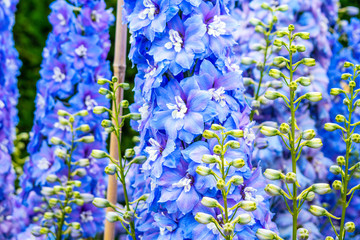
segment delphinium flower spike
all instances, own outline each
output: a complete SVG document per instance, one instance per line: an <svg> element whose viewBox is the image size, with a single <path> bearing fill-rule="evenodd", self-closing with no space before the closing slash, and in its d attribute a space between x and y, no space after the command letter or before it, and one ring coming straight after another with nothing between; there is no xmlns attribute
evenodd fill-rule
<svg viewBox="0 0 360 240"><path fill-rule="evenodd" d="M228 138L230 137L237 138L241 138L245 135L242 130L234 130L228 131L222 126L217 124L213 124L210 130L205 130L202 136L206 139L216 139L217 143L214 147L213 154L207 154L202 156L202 162L209 165L209 167L201 165L197 167L196 172L202 176L212 176L216 182L216 188L221 191L222 201L222 205L217 199L209 197L203 197L200 203L206 207L215 209L221 213L221 219L207 213L199 212L195 215L195 220L202 224L214 224L221 235L227 240L232 240L236 234L235 228L237 224L245 225L251 222L252 218L248 213L238 213L239 208L250 212L256 210L256 202L244 200L239 202L232 206L229 205L228 200L229 189L242 185L244 181L243 177L238 175L228 176L230 170L233 168L239 169L245 166L245 161L241 158L232 159L232 161L228 162L229 159L225 159L225 155L228 149L236 149L240 148L240 142Z"/></svg>
<svg viewBox="0 0 360 240"><path fill-rule="evenodd" d="M59 124L70 130L71 137L71 141L54 136L50 141L52 145L56 147L55 154L57 158L61 159L66 167L64 169L66 172L62 178L54 174L50 174L45 177L49 185L41 188L41 193L46 204L42 204L41 207L37 207L33 210L39 213L37 217L40 222L40 226L34 227L32 232L34 236L38 236L45 235L49 238L53 238L57 240L66 239L70 237L76 238L81 236L81 223L75 221L69 215L73 210L74 205L81 206L92 201L93 195L87 193L80 190L82 183L82 178L86 177L87 173L85 169L90 163L89 159L81 158L76 158L74 152L80 143L90 143L94 142L94 136L88 133L90 129L89 125L85 124L77 125L78 119L88 115L88 111L84 110L71 114L63 110L58 110Z"/></svg>
<svg viewBox="0 0 360 240"><path fill-rule="evenodd" d="M268 23L265 23L259 19L253 17L250 21L251 24L255 26L255 31L260 34L263 38L264 45L260 43L255 43L249 46L252 51L257 51L261 53L262 57L261 61L257 61L250 57L242 57L242 64L246 65L255 64L260 73L259 79L255 80L250 78L244 78L244 84L249 85L253 85L253 95L251 103L252 109L250 115L250 121L252 121L255 114L259 114L259 108L261 104L265 104L269 101L263 96L267 88L271 87L276 88L282 88L282 82L275 80L271 82L264 83L263 81L266 74L271 64L269 61L274 50L273 42L274 38L276 26L278 19L276 15L278 11L283 12L288 10L288 5L271 6L265 2L261 4L261 8L268 12Z"/></svg>
<svg viewBox="0 0 360 240"><path fill-rule="evenodd" d="M285 191L279 186L272 184L268 184L265 190L270 196L280 196L284 199L287 209L291 213L293 221L292 232L292 239L297 240L297 223L298 217L305 201L309 201L313 199L316 194L324 194L331 191L329 184L314 184L309 187L298 194L298 190L300 185L297 179L297 167L296 162L300 157L304 147L319 148L323 145L321 139L315 137L315 131L311 129L303 131L300 130L296 120L295 114L303 100L307 100L311 102L318 102L323 98L320 92L305 92L302 96L298 96L297 91L300 86L310 86L311 80L306 77L299 77L294 80L294 74L301 65L310 67L315 65L315 59L309 58L304 58L295 62L296 57L294 56L296 52L304 52L306 48L302 45L295 45L296 38L300 38L305 40L309 38L309 33L303 32L294 33L294 25L289 25L287 31L278 31L277 35L280 39L274 40L274 45L285 49L288 53L289 57L287 58L280 56L274 58L274 65L287 68L283 72L276 69L271 69L269 75L276 79L281 79L288 88L288 92L266 91L265 97L270 100L282 99L287 107L290 111L290 116L289 123L282 123L278 129L273 127L265 126L261 126L261 133L269 137L276 136L280 136L286 148L290 151L292 171L285 174L278 170L272 169L267 169L263 175L270 180L280 180L286 187Z"/></svg>
<svg viewBox="0 0 360 240"><path fill-rule="evenodd" d="M338 156L336 160L336 164L330 167L330 172L338 176L341 180L337 179L333 181L332 186L335 191L340 191L340 196L339 203L341 210L341 217L336 217L329 214L328 211L323 208L313 205L311 213L317 216L328 216L330 222L337 239L341 240L345 240L347 232L351 233L355 231L355 226L354 222L346 222L347 216L346 218L347 209L356 193L360 188L360 184L351 187L352 178L360 169L360 162L352 163L350 158L354 147L354 143L360 143L360 135L354 131L360 123L355 121L353 116L356 110L360 105L360 100L358 97L360 90L356 85L357 78L360 74L360 65L356 65L350 62L344 62L344 69L351 68L353 73L346 73L342 74L341 79L344 81L348 81L348 85L346 85L342 88L331 88L330 95L343 97L343 103L347 110L347 115L338 114L335 119L336 123L326 123L324 127L329 132L340 131L342 138L346 145L345 156ZM332 219L340 219L340 229L335 227Z"/></svg>
<svg viewBox="0 0 360 240"><path fill-rule="evenodd" d="M129 108L129 102L126 100L121 101L119 105L116 100L117 92L123 89L127 91L130 87L128 83L124 83L116 84L119 80L114 76L111 81L106 79L99 79L98 82L100 85L109 84L110 86L109 90L105 88L100 88L99 93L106 96L106 98L111 99L113 106L112 110L109 109L103 106L98 106L94 108L94 113L97 114L109 113L110 119L104 119L101 124L105 129L106 132L115 134L119 153L119 159L115 159L105 152L101 150L93 150L91 156L97 159L102 159L106 158L110 160L110 164L105 168L105 172L109 175L116 175L122 186L125 203L125 207L120 207L111 203L107 200L103 198L95 198L93 202L94 205L100 208L104 208L108 207L112 208L115 212L107 212L106 219L110 222L120 222L129 236L133 239L136 240L134 218L137 217L136 211L140 203L147 200L147 195L143 195L134 201L131 201L131 197L128 193L128 189L126 179L130 169L133 164L141 164L146 161L146 157L142 156L135 156L135 149L127 149L123 152L121 143L122 135L122 129L126 119L141 120L141 115L136 113L132 113L121 115L121 108Z"/></svg>

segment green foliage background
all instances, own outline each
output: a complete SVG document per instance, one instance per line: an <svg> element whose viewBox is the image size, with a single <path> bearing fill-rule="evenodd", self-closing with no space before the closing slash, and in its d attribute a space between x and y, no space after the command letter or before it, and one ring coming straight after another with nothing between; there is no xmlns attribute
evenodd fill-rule
<svg viewBox="0 0 360 240"><path fill-rule="evenodd" d="M20 54L23 65L19 79L19 88L21 96L18 104L20 122L18 127L21 132L28 132L31 130L33 122L34 102L36 91L36 83L40 77L39 72L42 59L42 53L48 33L51 31L51 26L48 21L47 17L50 12L49 5L54 0L20 0L16 17L16 23L14 29L14 34L16 46ZM126 81L132 83L137 69L131 68L131 62L127 62L127 66ZM350 5L360 7L360 0L341 0L342 6L346 6ZM107 0L107 5L114 9L114 14L116 14L116 0ZM132 92L128 91L125 97L130 101L132 97ZM115 28L114 25L111 29L111 37L113 43ZM113 49L111 49L108 59L112 62L113 56ZM127 136L131 136L133 134L124 134ZM129 131L129 128L125 128Z"/></svg>

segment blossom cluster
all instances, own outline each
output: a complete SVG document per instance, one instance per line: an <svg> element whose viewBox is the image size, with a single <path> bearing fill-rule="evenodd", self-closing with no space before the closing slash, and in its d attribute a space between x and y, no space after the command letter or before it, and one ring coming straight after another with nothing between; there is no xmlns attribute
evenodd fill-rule
<svg viewBox="0 0 360 240"><path fill-rule="evenodd" d="M30 159L24 166L24 173L21 180L22 194L30 220L36 219L35 207L42 204L40 192L42 188L48 186L46 179L48 175L55 175L60 179L67 178L67 170L63 160L59 158L55 146L51 146L50 141L51 137L58 137L65 142L71 142L71 133L69 127L59 123L58 111L65 111L72 114L85 110L90 114L78 121L77 125L88 124L91 133L96 140L90 144L79 143L73 154L76 159L90 159L90 164L86 168L86 176L82 179L81 192L91 193L95 196L104 196L106 184L106 178L103 171L107 162L96 160L90 156L92 149L106 149L107 134L100 128L101 120L92 113L92 109L98 105L108 106L109 102L98 93L97 79L111 76L110 65L106 58L110 48L109 29L114 20L111 9L106 9L105 1L101 0L97 1L72 1L56 0L50 5L51 11L48 19L54 28L49 35L43 53L43 60L40 73L41 77L37 84L36 109L34 115L34 123L28 147ZM73 220L83 224L84 237L93 236L103 228L104 212L96 208L92 204L88 203L73 209L70 215Z"/></svg>
<svg viewBox="0 0 360 240"><path fill-rule="evenodd" d="M193 218L198 212L211 214L220 223L222 217L219 213L205 207L200 203L204 196L220 200L221 194L216 186L216 182L209 176L201 176L195 171L199 166L203 166L202 156L212 154L216 141L203 141L202 133L214 123L220 123L227 130L240 129L244 131L244 139L240 140L240 148L232 151L226 158L227 163L239 158L245 159L245 166L239 169L232 168L227 177L242 176L245 182L237 187L232 186L228 196L230 205L243 200L250 200L256 202L257 210L250 213L252 221L246 225L236 225L234 239L256 239L255 233L258 228L268 228L276 230L272 222L267 199L263 189L265 183L259 167L253 168L251 161L254 136L248 116L250 112L243 95L244 90L239 63L232 51L235 42L231 33L238 26L229 13L233 5L231 1L200 1L140 0L136 1L125 1L125 19L128 23L131 34L131 44L130 57L138 70L135 80L135 102L131 107L132 112L141 114L141 120L133 122L133 127L139 131L141 141L137 149L138 153L146 155L148 160L141 166L132 168L130 180L134 200L146 193L150 194L145 207L136 221L137 235L144 239L220 239L221 235L213 222L206 224L200 224Z"/></svg>
<svg viewBox="0 0 360 240"><path fill-rule="evenodd" d="M0 175L0 239L9 239L14 236L19 228L12 226L13 220L13 211L16 206L14 206L14 187L15 173L12 167L11 158L11 154L14 148L13 143L15 139L16 131L15 129L18 122L17 111L16 107L18 100L17 76L19 75L19 69L21 65L18 54L14 46L14 43L12 29L14 25L17 0L13 0L9 1L1 1L0 4L0 165L1 163Z"/></svg>

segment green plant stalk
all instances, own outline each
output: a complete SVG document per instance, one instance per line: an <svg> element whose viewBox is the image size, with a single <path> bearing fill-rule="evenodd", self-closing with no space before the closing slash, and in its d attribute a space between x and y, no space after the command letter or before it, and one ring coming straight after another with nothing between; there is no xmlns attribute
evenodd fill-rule
<svg viewBox="0 0 360 240"><path fill-rule="evenodd" d="M290 89L290 99L291 121L291 130L290 147L292 163L292 170L296 175L296 156L297 154L295 144L296 144L295 139L295 130L296 126L295 113L295 108L294 104L295 98L295 91ZM297 222L298 214L299 210L297 204L297 186L295 182L293 185L292 201L293 203L293 209L292 213L293 217L292 239L295 240L297 239ZM293 82L293 72L294 74L293 65L292 52L290 51L292 44L291 34L289 34L289 59L290 83Z"/></svg>
<svg viewBox="0 0 360 240"><path fill-rule="evenodd" d="M124 196L126 208L127 212L131 210L129 202L129 198L127 192L127 188L125 179L124 168L125 162L123 165L121 150L121 133L122 135L121 127L119 123L119 119L118 117L119 113L117 104L115 99L113 99L113 101L115 112L115 116L111 116L114 118L116 126L115 132L117 139L118 144L119 160L118 165L120 169L120 182L122 183ZM133 219L132 221L130 221L130 234L133 240L136 240L135 231L135 227Z"/></svg>
<svg viewBox="0 0 360 240"><path fill-rule="evenodd" d="M220 157L221 159L221 168L222 178L224 181L225 183L226 179L225 166L225 161L224 154L226 150L225 148L224 150L224 143L226 136L224 139L223 133L224 132L222 132L221 153ZM222 194L224 203L224 207L225 215L224 224L229 222L229 215L227 201L227 191L224 190L226 189L222 189ZM231 240L233 239L232 235L228 235L230 236L226 236L226 240Z"/></svg>
<svg viewBox="0 0 360 240"><path fill-rule="evenodd" d="M56 240L61 240L62 238L62 229L65 221L65 217L66 213L65 214L65 209L68 205L70 196L69 195L66 191L65 193L66 197L65 196L64 205L60 207L62 209L60 221L58 223L58 228ZM71 162L72 156L74 149L75 136L74 132L73 123L70 124L70 125L72 137L70 152L69 158L67 159L66 163L68 167L68 175L67 179L71 181L72 180L71 171Z"/></svg>
<svg viewBox="0 0 360 240"><path fill-rule="evenodd" d="M341 190L341 204L342 210L340 228L339 240L345 240L345 229L344 229L346 213L347 203L347 201L348 183L350 179L348 179L349 171L348 172L349 166L349 160L351 149L352 142L351 141L351 124L353 108L353 100L354 92L352 87L351 90L351 97L349 106L349 115L348 122L346 130L346 145L345 166L345 171L343 179L343 187Z"/></svg>
<svg viewBox="0 0 360 240"><path fill-rule="evenodd" d="M261 86L263 80L266 64L268 55L268 51L271 44L270 38L271 32L273 28L273 21L271 21L269 28L269 30L264 34L266 43L264 56L263 61L263 66L260 71L260 76L259 83L257 87L256 94L255 92L254 100L258 100L259 98ZM252 121L255 113L255 109L252 109L250 115L250 121Z"/></svg>

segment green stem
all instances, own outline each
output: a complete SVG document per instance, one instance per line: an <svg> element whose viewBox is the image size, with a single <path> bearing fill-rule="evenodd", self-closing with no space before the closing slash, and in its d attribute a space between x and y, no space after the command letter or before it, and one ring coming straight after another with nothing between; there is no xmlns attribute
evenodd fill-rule
<svg viewBox="0 0 360 240"><path fill-rule="evenodd" d="M126 208L126 210L130 212L131 210L129 202L129 198L127 192L127 188L125 178L124 169L125 163L123 163L123 160L121 152L121 136L122 132L121 129L121 125L119 124L119 120L118 115L119 117L119 112L117 106L116 100L113 101L115 111L115 115L113 116L115 121L116 126L116 130L115 130L117 138L118 145L119 161L118 165L120 169L120 182L122 183L124 196ZM130 222L130 234L133 240L136 240L135 231L135 225L133 220L131 221Z"/></svg>

